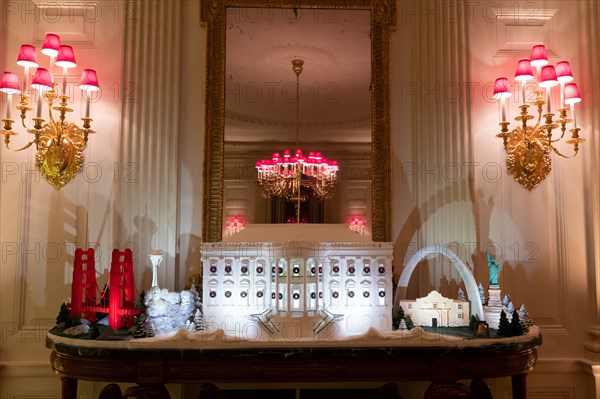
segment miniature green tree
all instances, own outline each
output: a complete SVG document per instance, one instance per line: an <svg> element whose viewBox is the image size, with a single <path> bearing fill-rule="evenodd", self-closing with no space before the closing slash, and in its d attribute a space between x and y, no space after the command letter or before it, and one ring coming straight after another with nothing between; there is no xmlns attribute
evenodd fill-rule
<svg viewBox="0 0 600 399"><path fill-rule="evenodd" d="M406 315L405 317L406 325L408 330L412 330L415 326L414 327L414 323L409 315Z"/></svg>
<svg viewBox="0 0 600 399"><path fill-rule="evenodd" d="M56 324L59 325L64 322L64 327L66 328L70 327L71 323L71 320L70 311L67 306L66 303L62 302L59 313L56 319Z"/></svg>
<svg viewBox="0 0 600 399"><path fill-rule="evenodd" d="M506 314L503 309L501 312L498 330L497 335L501 337L510 337L512 334L511 326L507 318Z"/></svg>
<svg viewBox="0 0 600 399"><path fill-rule="evenodd" d="M93 323L90 328L90 338L92 339L96 339L100 334L101 333L99 328L97 324L95 323Z"/></svg>
<svg viewBox="0 0 600 399"><path fill-rule="evenodd" d="M135 308L140 309L144 308L145 307L144 302L145 304L145 291L143 291L140 293L140 297L136 303Z"/></svg>
<svg viewBox="0 0 600 399"><path fill-rule="evenodd" d="M516 310L513 310L511 322L510 324L512 336L518 336L523 335L523 329L521 325L518 313Z"/></svg>
<svg viewBox="0 0 600 399"><path fill-rule="evenodd" d="M533 324L533 322L524 304L520 307L519 312L519 317L522 328L524 333L528 333L529 329Z"/></svg>
<svg viewBox="0 0 600 399"><path fill-rule="evenodd" d="M146 330L145 325L147 317L145 314L140 314L138 318L137 319L136 323L130 330L130 334L135 338L142 338L147 336L146 334Z"/></svg>
<svg viewBox="0 0 600 399"><path fill-rule="evenodd" d="M474 331L476 327L477 321L477 319L475 315L471 315L469 325L469 329Z"/></svg>

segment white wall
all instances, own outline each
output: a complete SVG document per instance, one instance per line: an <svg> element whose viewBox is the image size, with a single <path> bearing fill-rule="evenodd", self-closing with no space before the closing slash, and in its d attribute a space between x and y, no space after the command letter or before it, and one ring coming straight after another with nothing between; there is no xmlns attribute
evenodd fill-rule
<svg viewBox="0 0 600 399"><path fill-rule="evenodd" d="M85 165L83 171L74 181L58 191L44 181L33 169L35 152L32 148L17 154L3 148L0 152L2 179L0 183L0 238L1 248L0 289L1 293L0 314L1 321L0 360L1 397L58 397L60 382L48 369L48 352L44 347L45 330L54 323L57 307L64 298L70 296L70 268L75 247L91 242L98 247L98 267L102 283L106 281L111 241L114 169L119 133L119 116L124 94L121 78L123 21L125 15L122 3L63 3L45 7L43 2L22 1L2 2L0 69L23 74L22 69L15 64L19 46L24 43L34 44L39 50L46 32L58 33L65 43L75 48L78 67L67 75L70 83L78 82L82 68L93 68L98 71L102 91L100 100L92 106L93 127L98 133L92 136L85 152ZM78 121L81 114L79 91L76 87L70 120ZM29 135L19 128L21 134L13 138L15 147L24 145ZM48 58L38 51L40 66L47 66ZM2 116L5 111L3 98Z"/></svg>
<svg viewBox="0 0 600 399"><path fill-rule="evenodd" d="M507 76L512 80L517 60L528 57L531 45L543 41L552 52L551 62L569 59L586 98L579 108L597 109L593 83L588 80L594 72L588 65L598 65L587 58L597 54L588 49L588 30L598 29L597 8L588 8L594 2L543 1L522 3L508 2L465 2L458 15L455 1L433 2L399 2L399 26L392 40L392 66L394 165L394 232L397 270L401 270L404 255L409 256L425 245L442 244L454 250L472 267L477 281L487 282L485 250L489 248L503 267L500 278L503 294L508 293L515 304L525 303L544 337L539 366L533 372L528 388L532 397L592 398L600 394L592 388L592 352L586 350L597 331L597 255L598 239L588 221L599 218L587 191L597 192L598 180L592 167L596 154L596 134L585 114L579 121L588 140L575 159L565 160L553 155L552 173L539 187L528 193L505 172L505 153L500 139L494 137L498 130L498 105L491 101L491 85L496 77ZM443 261L433 260L420 266L408 292L423 297L431 288L455 290L459 282ZM452 214L463 210L465 200L473 215L453 224ZM494 387L495 398L509 395L509 384L500 383ZM471 180L466 198L448 186L459 188L465 178ZM444 173L446 168L461 167L466 176L460 179ZM466 241L465 226L473 230L475 242ZM461 126L453 119L465 116L469 120ZM470 176L464 162L471 162ZM459 73L466 69L467 79Z"/></svg>
<svg viewBox="0 0 600 399"><path fill-rule="evenodd" d="M395 272L400 274L405 257L423 246L438 243L452 247L473 269L477 280L486 282L485 248L494 248L503 267L500 284L517 306L524 302L545 337L538 364L527 383L531 398L592 398L600 395L594 385L590 358L599 355L584 348L598 324L600 242L598 200L598 128L593 128L591 121L599 123L598 84L593 78L600 60L587 33L600 26L600 14L591 1L563 1L523 2L467 2L468 11L458 19L447 13L455 2L432 3L424 10L420 1L398 1L398 25L392 37L393 240L395 244ZM110 248L130 237L139 241L148 239L132 233L133 220L119 221L120 211L134 203L129 213L131 219L144 209L144 201L129 188L130 199L114 193L123 183L121 174L115 174L114 165L127 153L120 144L129 133L122 126L135 126L121 119L131 111L123 87L144 81L150 72L139 71L135 82L125 82L127 67L123 65L126 29L141 29L151 23L133 8L126 9L124 1L87 3L103 10L99 18L91 14L71 19L44 16L40 1L35 15L26 12L35 8L32 1L20 0L1 3L0 70L17 70L14 62L19 44L39 40L47 30L69 38L76 50L79 66L97 68L103 89L102 100L93 106L95 134L85 153L88 171L58 192L30 171L34 160L32 149L16 154L1 149L0 214L1 267L0 272L0 397L59 397L60 382L50 371L44 341L45 329L52 325L62 299L69 296L73 243L94 242L102 250L98 260L102 283L108 274ZM557 57L570 60L583 92L582 136L587 138L578 157L571 160L553 158L553 169L548 179L530 193L520 187L504 171L505 153L496 137L498 106L486 100L491 94L481 88L500 75L512 76L516 60L529 54L518 49L520 42L542 38ZM181 288L190 272L199 272L199 240L201 228L201 180L204 122L202 104L206 31L198 23L198 1L182 0L180 16L174 15L162 23L180 23L180 60L165 60L163 65L178 66L179 93L176 203L165 197L149 198L148 217L159 222L172 213L177 221L148 242L152 248L168 250L171 259L160 272L170 288ZM420 266L408 291L423 296L433 287L448 296L460 283L457 274L443 261L432 261ZM538 26L524 26L520 17L513 23L497 22L494 12L501 8L514 9L515 4L536 12ZM473 86L472 97L449 98L443 86L456 81ZM444 173L445 166L475 161L475 165L457 181ZM509 380L490 381L495 397L509 397ZM95 397L103 384L80 383L80 397ZM418 397L424 384L405 384L403 397ZM153 108L139 103L141 121L155 121ZM417 84L417 92L410 91L413 83L433 83L434 93L424 95ZM508 29L518 33L508 44L498 38ZM150 46L145 54L153 62L161 54ZM139 192L156 186L141 178ZM149 101L144 96L150 90L140 86L138 101ZM159 133L149 124L141 124L153 138ZM147 281L143 262L137 269L141 281ZM166 156L157 150L153 155L163 163ZM26 133L14 138L16 144L24 142ZM78 10L61 1L62 10ZM179 396L179 387L172 387L173 397ZM158 7L158 2L148 2L147 7ZM76 117L81 104L74 103Z"/></svg>

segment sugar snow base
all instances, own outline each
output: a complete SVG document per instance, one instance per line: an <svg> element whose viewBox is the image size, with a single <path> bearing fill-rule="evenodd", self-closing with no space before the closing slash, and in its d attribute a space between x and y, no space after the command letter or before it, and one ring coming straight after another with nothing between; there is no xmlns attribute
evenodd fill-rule
<svg viewBox="0 0 600 399"><path fill-rule="evenodd" d="M504 344L533 341L539 337L539 330L538 326L532 326L528 333L522 336L506 338L484 338L466 339L437 333L427 332L423 328L417 327L411 330L381 331L371 328L363 334L351 336L343 338L322 340L318 339L300 338L272 339L268 341L259 341L228 335L222 330L210 330L191 333L185 329L154 337L122 341L95 341L78 340L77 345L81 347L103 348L144 349L144 348L161 349L252 349L286 348L301 349L336 348L359 348L372 347L377 348L400 347L443 347L454 348L483 347ZM72 338L50 334L49 338L56 343L73 344Z"/></svg>
<svg viewBox="0 0 600 399"><path fill-rule="evenodd" d="M198 294L195 289L178 292L170 292L166 289L161 289L157 287L153 287L147 293L145 299L145 304L147 307L147 318L145 322L146 332L148 336L158 335L171 333L185 326L190 326L195 316L201 305Z"/></svg>

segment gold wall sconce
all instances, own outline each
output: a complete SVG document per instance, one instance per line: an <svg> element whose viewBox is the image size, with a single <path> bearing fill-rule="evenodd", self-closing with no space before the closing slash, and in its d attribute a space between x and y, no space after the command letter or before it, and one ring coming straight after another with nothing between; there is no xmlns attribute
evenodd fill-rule
<svg viewBox="0 0 600 399"><path fill-rule="evenodd" d="M564 158L571 158L577 155L580 143L586 140L578 136L581 129L577 127L575 104L581 102L581 96L576 84L572 83L573 76L569 63L563 60L554 66L549 64L544 45L535 45L532 50L530 59L522 59L518 63L515 79L522 84L522 101L519 115L514 119L522 124L510 132L507 117L506 100L512 96L507 78L499 78L495 81L493 98L500 101L501 109L500 125L502 130L496 137L502 138L507 155L506 163L508 171L520 185L530 190L538 186L551 171L551 151ZM537 68L536 101L526 104L525 87L527 82L534 79L533 67ZM573 155L565 155L554 145L564 139L568 125L572 123L572 128L568 129L572 137L565 142L573 146ZM560 104L557 119L551 108L551 89L560 85ZM531 105L537 107L537 117L527 112ZM554 129L560 129L560 138L553 135ZM527 123L535 119L535 126ZM571 119L567 116L570 110Z"/></svg>
<svg viewBox="0 0 600 399"><path fill-rule="evenodd" d="M60 44L60 38L56 35L49 33L45 38L41 51L50 58L50 70L39 67L35 46L26 44L21 46L16 63L25 69L22 83L14 72L4 72L0 81L0 92L6 93L6 115L2 120L4 140L7 149L17 152L36 145L36 166L45 180L58 189L73 179L83 166L83 151L86 147L89 134L96 133L90 129L90 111L91 93L99 90L97 74L93 69L83 69L79 87L85 94L86 105L82 128L66 120L66 114L74 111L68 106L69 98L67 94L67 70L76 67L75 56L72 47ZM27 133L34 135L33 139L20 148L14 149L10 147L11 136L19 134L12 129L15 120L11 119L13 110L12 97L16 94L20 94L20 101L16 108L20 113L21 123ZM33 109L29 107L29 96L26 92L30 87L35 90L37 99L36 114L30 123L27 113ZM53 71L55 66L62 68L62 83L60 87L54 83L54 75ZM48 123L42 117L43 101L48 105ZM37 68L30 85L29 84L30 68ZM57 120L53 115L53 110L59 113Z"/></svg>

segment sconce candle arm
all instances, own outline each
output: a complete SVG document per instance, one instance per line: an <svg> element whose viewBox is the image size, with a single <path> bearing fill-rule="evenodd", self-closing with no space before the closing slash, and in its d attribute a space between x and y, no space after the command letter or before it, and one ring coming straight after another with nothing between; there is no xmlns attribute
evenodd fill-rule
<svg viewBox="0 0 600 399"><path fill-rule="evenodd" d="M566 159L570 159L575 157L578 153L578 147L576 148L574 148L574 153L571 155L565 155L560 152L557 148L553 147L553 151L559 156Z"/></svg>
<svg viewBox="0 0 600 399"><path fill-rule="evenodd" d="M10 151L15 152L19 152L29 148L30 147L37 142L38 139L36 134L36 138L28 143L22 147L16 149L10 148L10 139L11 133L6 133L6 131L2 131L2 132L5 136L4 143L5 141L5 147Z"/></svg>

